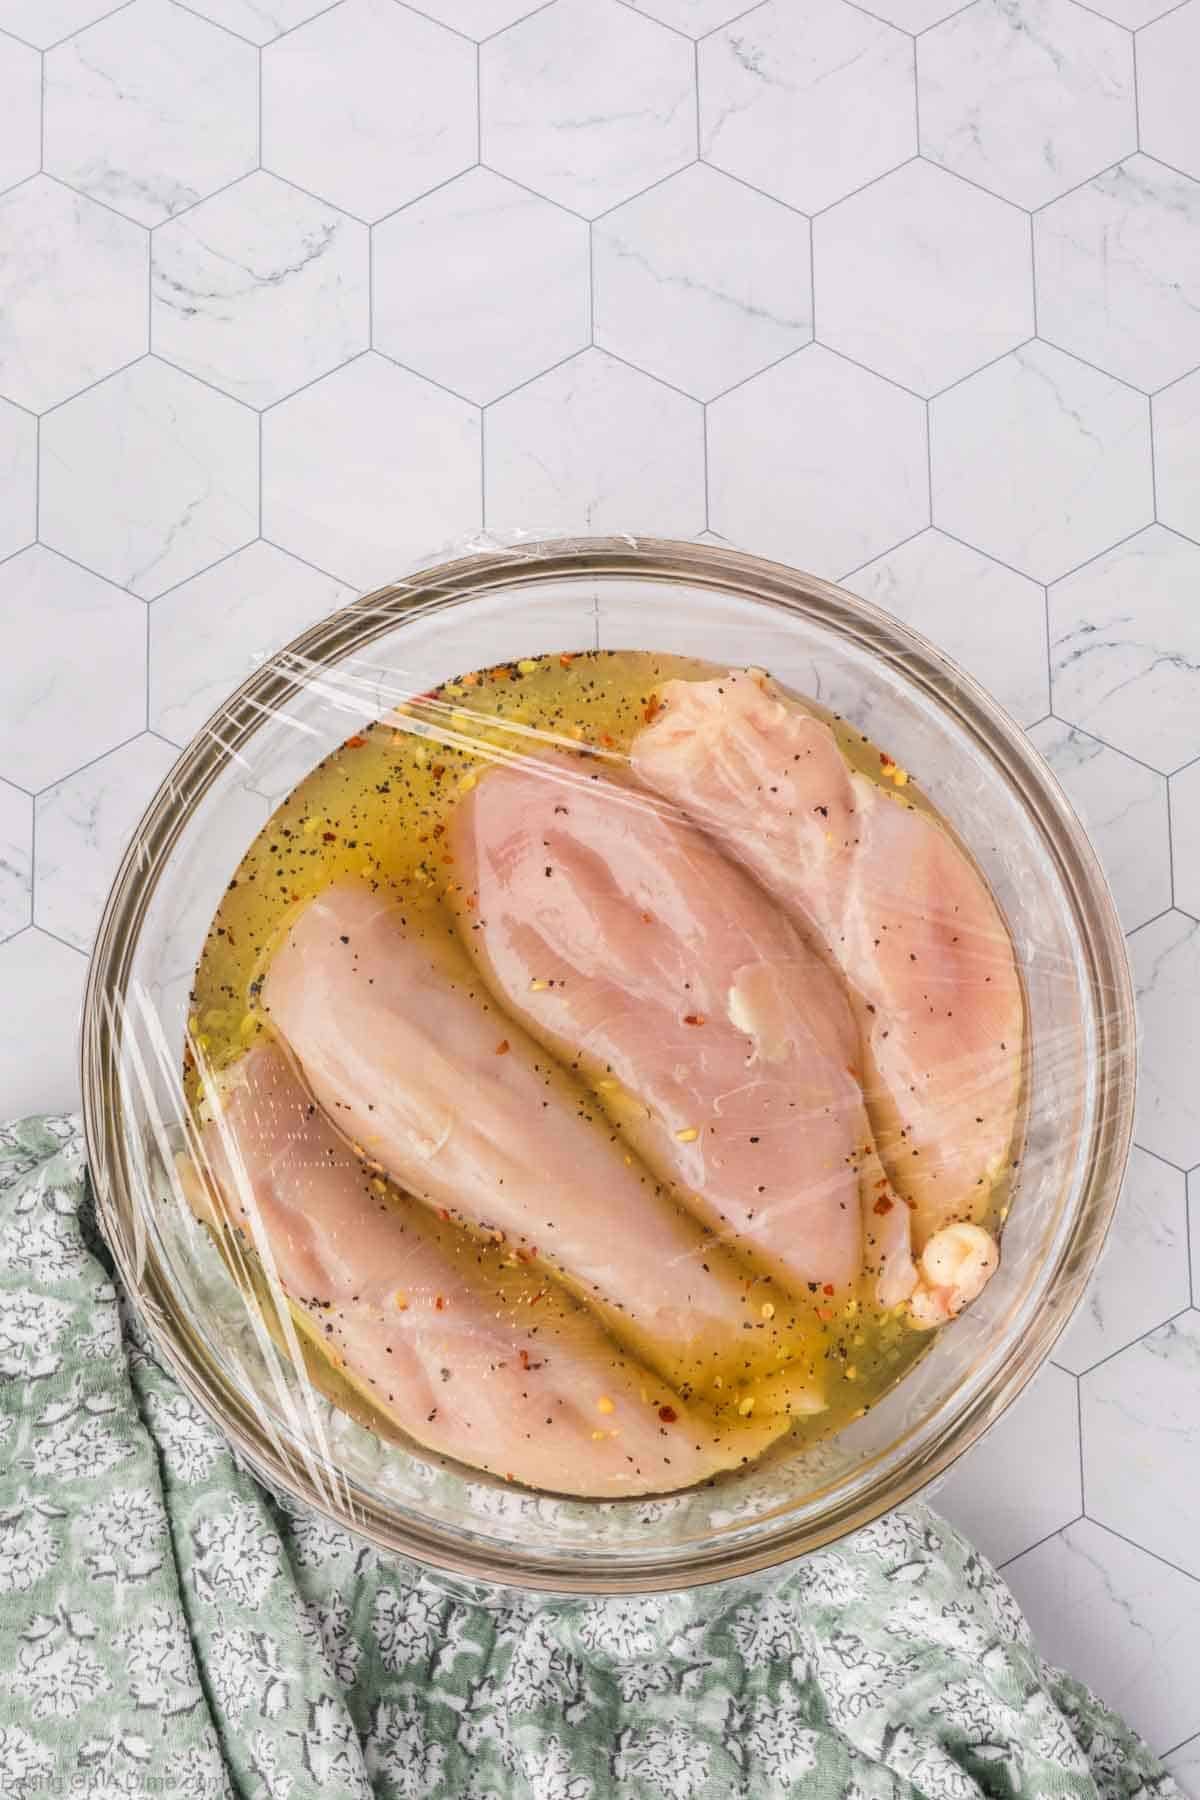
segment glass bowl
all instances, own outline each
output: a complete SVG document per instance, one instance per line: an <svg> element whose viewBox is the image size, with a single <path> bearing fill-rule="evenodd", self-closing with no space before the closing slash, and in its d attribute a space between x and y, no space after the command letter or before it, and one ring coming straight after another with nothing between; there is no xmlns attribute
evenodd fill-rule
<svg viewBox="0 0 1200 1800"><path fill-rule="evenodd" d="M994 701L927 642L873 607L814 577L713 546L640 539L578 539L477 552L370 595L312 628L248 679L189 746L151 805L114 882L91 965L82 1038L86 1135L102 1226L159 1354L261 1478L375 1542L451 1574L556 1591L608 1593L662 1590L748 1573L830 1542L911 1496L944 1471L1014 1399L1048 1354L1095 1265L1119 1191L1132 1129L1135 1021L1124 944L1109 892L1082 827L1043 761ZM834 1438L671 1497L590 1503L538 1496L380 1440L317 1391L277 1348L174 1188L172 1157L180 1145L180 1067L191 974L221 892L274 803L366 718L459 672L543 652L598 647L658 650L768 669L786 686L851 719L909 769L975 855L1006 914L1022 964L1030 1026L1027 1119L1000 1271L977 1301L873 1410Z"/></svg>

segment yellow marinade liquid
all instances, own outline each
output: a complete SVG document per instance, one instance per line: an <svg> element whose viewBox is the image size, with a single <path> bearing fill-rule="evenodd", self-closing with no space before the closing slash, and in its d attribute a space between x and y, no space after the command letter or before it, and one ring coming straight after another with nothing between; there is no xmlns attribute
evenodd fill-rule
<svg viewBox="0 0 1200 1800"><path fill-rule="evenodd" d="M232 1064L268 1029L255 1000L273 949L296 909L336 879L350 877L403 902L410 928L424 917L430 931L444 933L452 923L443 899L455 875L444 838L453 805L491 763L553 747L621 764L636 733L655 712L657 690L669 679L707 677L717 671L693 660L634 651L549 654L461 676L399 711L361 728L303 779L272 816L242 860L211 925L197 968L190 1010L190 1037L209 1071ZM788 1442L829 1436L863 1413L909 1369L931 1340L905 1323L902 1308L884 1315L859 1299L833 1301L819 1295L798 1300L792 1330L825 1391L826 1410L793 1421ZM321 1357L306 1350L306 1362L331 1399L390 1437L397 1433L360 1395L352 1405L344 1382L333 1369L321 1380ZM847 759L876 777L896 769L851 726L832 720ZM200 1080L190 1049L184 1072L189 1101L197 1106ZM900 770L908 803L927 805ZM737 1409L722 1409L731 1432L739 1430ZM596 1108L596 1129L611 1131L604 1114Z"/></svg>

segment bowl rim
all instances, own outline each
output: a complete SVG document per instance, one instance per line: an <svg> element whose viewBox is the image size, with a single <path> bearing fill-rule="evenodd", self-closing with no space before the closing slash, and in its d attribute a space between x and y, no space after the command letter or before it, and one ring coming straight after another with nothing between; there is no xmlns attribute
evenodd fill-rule
<svg viewBox="0 0 1200 1800"><path fill-rule="evenodd" d="M372 591L309 627L247 677L193 737L146 808L112 882L88 967L80 1047L85 1139L100 1223L125 1287L161 1359L260 1479L372 1542L448 1575L562 1594L628 1594L675 1590L754 1573L838 1540L926 1489L968 1449L1032 1379L1067 1323L1104 1246L1132 1143L1136 1079L1136 1013L1126 944L1111 893L1086 832L1056 777L1025 733L972 677L912 628L831 582L738 550L660 538L570 536L479 548ZM613 576L734 594L812 619L890 664L970 736L1034 820L1072 910L1091 990L1106 997L1097 1011L1094 1056L1100 1079L1095 1120L1078 1205L1048 1273L1044 1306L1006 1361L923 1451L847 1495L816 1519L781 1523L753 1543L692 1544L682 1556L610 1566L572 1549L570 1563L493 1544L473 1549L462 1531L396 1517L376 1505L339 1510L293 1461L285 1461L256 1421L254 1409L223 1380L197 1333L175 1308L138 1225L116 1074L121 1025L118 1018L140 929L162 873L197 804L267 715L301 693L313 663L328 665L366 647L417 611L433 613L510 588Z"/></svg>

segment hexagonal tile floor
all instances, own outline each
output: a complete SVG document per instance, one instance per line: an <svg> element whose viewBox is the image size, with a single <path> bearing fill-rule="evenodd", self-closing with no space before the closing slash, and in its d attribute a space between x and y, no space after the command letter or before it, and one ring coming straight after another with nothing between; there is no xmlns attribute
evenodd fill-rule
<svg viewBox="0 0 1200 1800"><path fill-rule="evenodd" d="M1004 1565L1047 1650L1129 1714L1200 1794L1200 1500L1200 182L1200 0L809 0L124 0L0 0L0 1109L68 1106L85 958L115 858L175 751L258 660L359 590L486 528L640 530L713 538L798 562L847 585L939 642L1029 730L1090 829L1128 933L1144 1032L1138 1138L1106 1260L1048 1367L942 1486L939 1503ZM269 802L247 795L247 832Z"/></svg>

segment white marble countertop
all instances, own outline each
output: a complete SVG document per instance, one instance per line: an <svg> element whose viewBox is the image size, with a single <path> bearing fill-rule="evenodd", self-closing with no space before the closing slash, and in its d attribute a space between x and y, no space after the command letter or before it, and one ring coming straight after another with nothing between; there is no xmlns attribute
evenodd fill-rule
<svg viewBox="0 0 1200 1800"><path fill-rule="evenodd" d="M189 0L0 0L0 1053L0 1112L71 1104L77 1007L93 925L120 847L178 748L254 661L331 607L480 524L713 535L840 579L926 631L993 689L1053 763L1093 832L1128 927L1145 1031L1138 1141L1110 1255L1082 1313L1033 1387L949 1479L939 1501L1007 1571L1047 1650L1128 1714L1200 1791L1200 1059L1200 0L874 0L550 0Z"/></svg>

